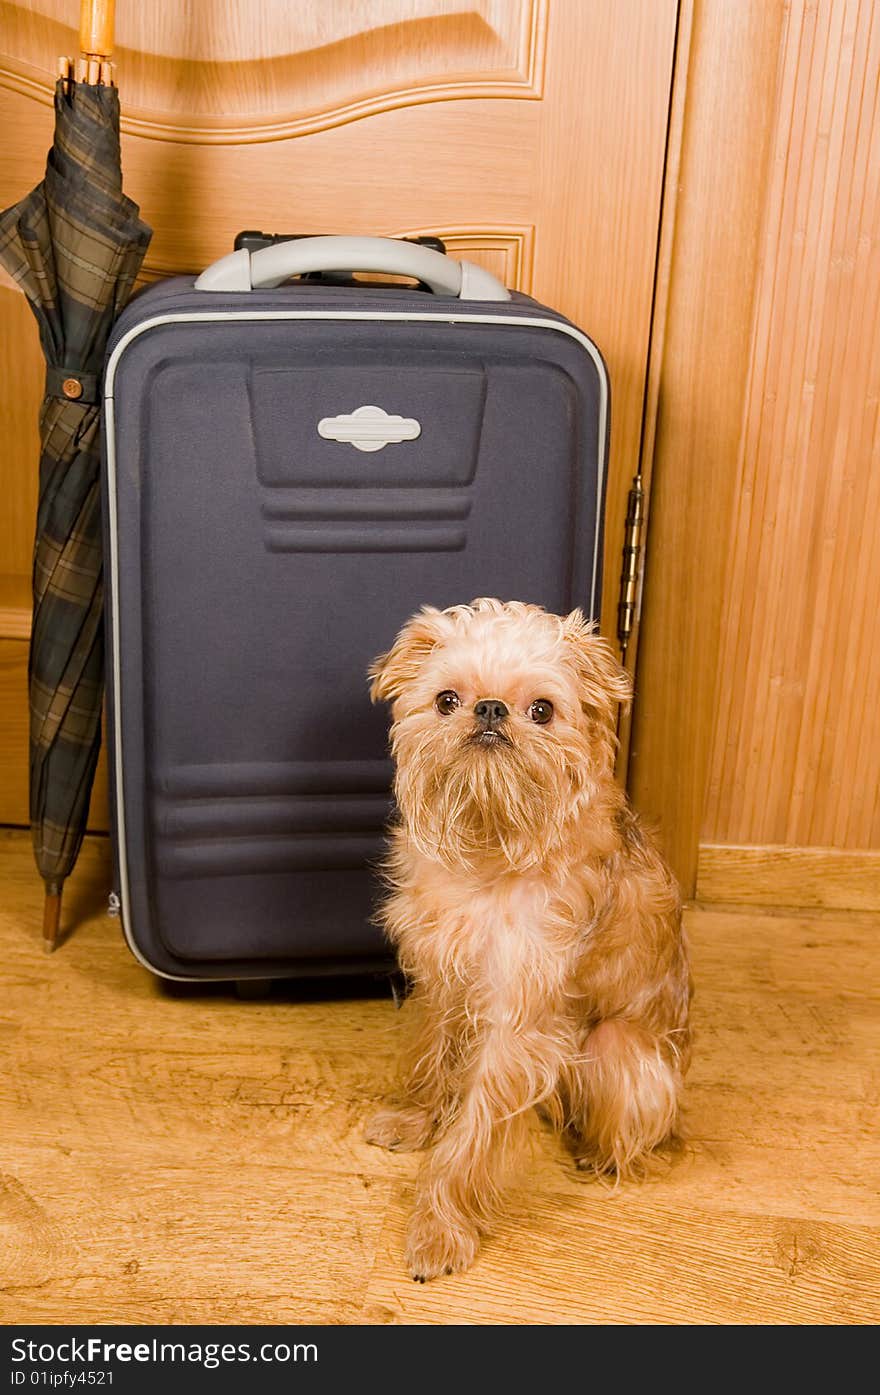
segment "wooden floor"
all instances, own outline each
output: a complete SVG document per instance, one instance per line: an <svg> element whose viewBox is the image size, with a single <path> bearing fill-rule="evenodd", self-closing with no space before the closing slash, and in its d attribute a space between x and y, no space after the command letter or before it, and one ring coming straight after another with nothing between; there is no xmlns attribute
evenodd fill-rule
<svg viewBox="0 0 880 1395"><path fill-rule="evenodd" d="M44 956L39 939L40 894L26 836L0 832L0 1041L0 1322L633 1323L862 1323L880 1320L880 1174L877 920L852 914L787 916L701 910L688 912L697 987L695 1053L687 1100L693 1144L682 1162L616 1194L577 1175L560 1147L540 1131L510 1213L469 1274L422 1286L410 1281L402 1263L402 1238L418 1159L387 1154L362 1143L363 1121L391 1084L400 1019L389 997L333 1000L286 989L265 1002L242 1002L224 990L171 995L130 957L116 920L106 918L106 845L88 844L67 897L66 916L81 918L74 936L52 957Z"/></svg>

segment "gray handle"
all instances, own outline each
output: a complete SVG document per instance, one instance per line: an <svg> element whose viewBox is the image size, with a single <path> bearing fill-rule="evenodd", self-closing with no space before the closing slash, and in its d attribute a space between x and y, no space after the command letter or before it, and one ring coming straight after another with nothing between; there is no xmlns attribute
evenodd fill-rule
<svg viewBox="0 0 880 1395"><path fill-rule="evenodd" d="M435 294L467 300L504 301L511 299L509 293L499 281L484 269L466 261L459 262L431 248L395 239L372 237L316 236L274 244L251 254L245 249L237 250L209 266L196 280L194 289L214 292L255 290L276 288L292 276L316 272L344 272L363 271L412 277L426 284Z"/></svg>

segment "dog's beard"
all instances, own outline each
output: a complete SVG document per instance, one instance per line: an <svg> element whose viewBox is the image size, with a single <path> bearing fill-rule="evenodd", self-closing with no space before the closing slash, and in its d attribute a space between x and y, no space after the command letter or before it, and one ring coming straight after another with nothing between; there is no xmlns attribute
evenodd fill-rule
<svg viewBox="0 0 880 1395"><path fill-rule="evenodd" d="M488 748L471 740L437 740L430 732L408 738L398 733L395 793L409 838L420 852L453 868L473 869L500 861L512 870L523 871L541 865L563 836L571 814L588 789L585 761L573 766L562 749L533 750L502 739Z"/></svg>

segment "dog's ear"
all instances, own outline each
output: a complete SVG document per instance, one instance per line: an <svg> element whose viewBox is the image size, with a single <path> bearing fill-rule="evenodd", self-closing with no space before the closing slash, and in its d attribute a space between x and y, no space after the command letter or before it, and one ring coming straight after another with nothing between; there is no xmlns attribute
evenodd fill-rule
<svg viewBox="0 0 880 1395"><path fill-rule="evenodd" d="M609 722L613 721L615 708L618 704L629 705L633 689L631 676L618 661L610 643L595 632L595 624L586 620L581 610L576 609L563 619L562 632L564 641L574 662L578 678L582 705L587 711Z"/></svg>
<svg viewBox="0 0 880 1395"><path fill-rule="evenodd" d="M396 700L417 675L422 664L442 637L442 612L433 607L424 607L403 626L389 651L377 657L367 670L370 681L370 697L373 702Z"/></svg>

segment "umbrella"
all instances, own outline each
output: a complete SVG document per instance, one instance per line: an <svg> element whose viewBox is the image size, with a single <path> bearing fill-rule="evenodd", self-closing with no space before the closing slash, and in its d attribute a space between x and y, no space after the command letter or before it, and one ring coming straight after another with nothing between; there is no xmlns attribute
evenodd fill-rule
<svg viewBox="0 0 880 1395"><path fill-rule="evenodd" d="M37 867L45 882L44 944L51 951L57 938L63 882L75 864L83 837L100 742L103 687L103 603L100 480L100 372L110 328L128 298L151 235L136 206L122 191L119 134L119 101L107 57L111 46L89 27L92 9L108 15L106 0L83 4L83 33L88 47L74 77L69 60L60 60L62 75L55 89L55 132L43 182L21 201L0 215L0 260L23 290L36 318L47 367L46 392L40 415L39 497L33 565L33 620L29 661L30 745L30 818Z"/></svg>

